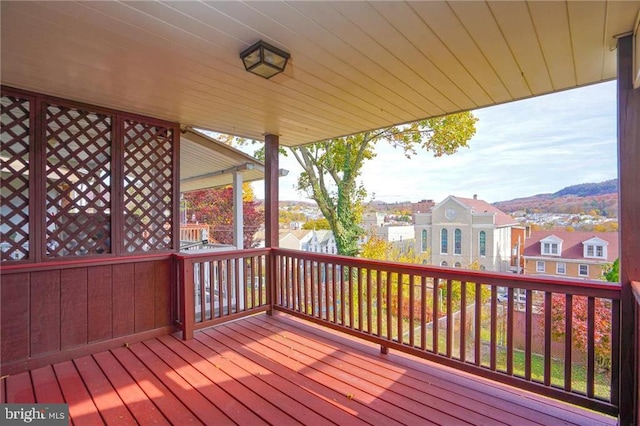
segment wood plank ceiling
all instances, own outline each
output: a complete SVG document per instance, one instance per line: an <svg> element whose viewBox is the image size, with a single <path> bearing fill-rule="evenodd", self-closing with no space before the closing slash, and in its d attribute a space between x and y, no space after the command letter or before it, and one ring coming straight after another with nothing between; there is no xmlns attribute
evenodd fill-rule
<svg viewBox="0 0 640 426"><path fill-rule="evenodd" d="M640 1L537 1L321 2L294 1L218 2L186 1L174 2L1 2L1 84L169 120L190 126L258 139L268 133L279 134L281 143L291 146L438 115L516 100L615 78L615 36L632 30L640 5ZM238 53L260 38L292 54L286 72L267 81L244 71Z"/></svg>

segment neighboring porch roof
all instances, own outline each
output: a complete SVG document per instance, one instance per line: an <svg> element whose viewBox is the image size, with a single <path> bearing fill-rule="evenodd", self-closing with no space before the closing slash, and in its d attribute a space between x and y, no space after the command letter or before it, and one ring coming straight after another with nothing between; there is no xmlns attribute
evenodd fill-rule
<svg viewBox="0 0 640 426"><path fill-rule="evenodd" d="M185 125L258 139L269 133L280 135L280 144L293 146L394 124L482 107L609 80L616 78L615 36L632 32L640 1L592 1L362 2L279 2L16 2L2 1L1 6L1 82L6 85L177 122ZM238 53L260 38L289 52L292 58L284 74L267 81L245 71Z"/></svg>
<svg viewBox="0 0 640 426"><path fill-rule="evenodd" d="M243 181L247 182L264 179L264 164L254 158L232 147L205 135L190 128L186 128L181 135L180 164L180 192L187 192L202 189L229 185L233 184L233 172L238 171L243 172Z"/></svg>

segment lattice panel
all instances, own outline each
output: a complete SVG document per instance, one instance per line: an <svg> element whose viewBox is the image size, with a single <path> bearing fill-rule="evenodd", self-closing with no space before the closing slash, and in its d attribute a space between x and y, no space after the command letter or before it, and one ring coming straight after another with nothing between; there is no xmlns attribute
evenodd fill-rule
<svg viewBox="0 0 640 426"><path fill-rule="evenodd" d="M124 207L125 211L124 238L124 250L128 252L163 250L172 249L173 193L173 129L129 120L125 120L124 125Z"/></svg>
<svg viewBox="0 0 640 426"><path fill-rule="evenodd" d="M111 141L112 117L80 110L51 105L46 108L46 158L47 176L46 195L47 217L47 256L52 257L75 255L105 254L111 252L110 217Z"/></svg>
<svg viewBox="0 0 640 426"><path fill-rule="evenodd" d="M10 96L2 96L0 113L2 126L0 147L1 173L0 195L2 202L0 209L1 261L29 259L29 165L30 101Z"/></svg>

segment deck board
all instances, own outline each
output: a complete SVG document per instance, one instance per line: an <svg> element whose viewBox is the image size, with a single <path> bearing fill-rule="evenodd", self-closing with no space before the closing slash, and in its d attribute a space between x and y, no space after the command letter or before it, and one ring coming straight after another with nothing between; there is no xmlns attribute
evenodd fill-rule
<svg viewBox="0 0 640 426"><path fill-rule="evenodd" d="M478 414L474 409L484 408L479 406L467 408L463 404L458 405L445 398L440 398L436 392L430 392L430 384L423 382L413 386L403 383L403 375L399 373L389 374L384 365L371 368L370 360L363 362L354 357L342 356L338 351L319 344L312 348L306 345L304 341L291 333L285 333L283 329L274 336L279 337L294 350L303 352L308 355L313 354L327 364L339 369L343 369L349 372L351 376L360 377L365 388L376 388L381 392L386 390L396 403L402 408L409 410L415 409L416 413L431 419L448 424L453 424L457 421L475 424L487 421L487 416ZM274 328L263 322L260 324L256 323L257 328L265 331L258 331L263 335ZM502 422L501 415L493 416L494 420ZM522 424L527 424L526 420L519 418ZM244 321L243 326L250 323ZM430 408L437 406L437 410ZM312 351L317 351L315 355ZM451 415L446 413L451 413L455 419Z"/></svg>
<svg viewBox="0 0 640 426"><path fill-rule="evenodd" d="M615 419L512 388L397 352L382 355L376 345L282 314L271 317L263 314L196 332L193 340L183 342L178 335L162 337L7 377L0 382L3 402L69 402L73 424L241 424L374 425L414 424L614 425Z"/></svg>
<svg viewBox="0 0 640 426"><path fill-rule="evenodd" d="M346 366L332 364L330 357L326 357L319 351L309 348L305 351L302 347L295 346L291 341L284 339L277 341L279 336L272 333L260 333L237 323L226 326L235 332L244 334L283 356L292 358L304 366L300 372L311 378L322 373L333 387L340 390L350 399L361 401L365 404L405 424L416 424L433 420L436 424L459 425L473 424L460 419L426 405L421 404L408 397L389 391L387 387L380 386L365 378L363 374L353 365ZM268 338L262 340L261 336Z"/></svg>
<svg viewBox="0 0 640 426"><path fill-rule="evenodd" d="M485 416L505 423L522 425L541 424L555 425L563 423L558 418L538 409L547 407L534 402L530 405L527 399L518 402L518 409L514 411L514 403L510 399L511 394L505 394L501 386L494 388L489 381L480 379L481 383L477 384L473 375L463 379L461 386L458 382L458 376L465 373L455 371L447 373L447 368L441 366L431 367L422 363L410 364L410 368L405 368L400 361L404 361L408 356L392 354L380 357L379 347L345 335L333 335L329 340L321 333L312 333L319 327L305 322L306 328L295 328L299 319L280 317L277 322L265 316L247 319L247 321L275 330L287 331L287 339L304 342L310 340L324 342L327 353L341 360L366 368L371 372L439 397L448 400L477 412L482 412ZM576 423L580 424L580 418L576 418ZM423 368L426 374L417 368ZM515 390L521 394L522 390Z"/></svg>

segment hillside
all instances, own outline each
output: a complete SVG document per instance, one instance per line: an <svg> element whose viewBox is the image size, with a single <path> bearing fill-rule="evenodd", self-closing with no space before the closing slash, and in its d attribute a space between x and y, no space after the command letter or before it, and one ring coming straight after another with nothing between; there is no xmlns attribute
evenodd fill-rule
<svg viewBox="0 0 640 426"><path fill-rule="evenodd" d="M603 182L579 184L567 187L551 194L539 194L534 196L493 203L496 207L508 213L519 211L525 211L529 213L567 213L571 214L588 213L593 210L603 216L616 217L618 205L617 178Z"/></svg>

